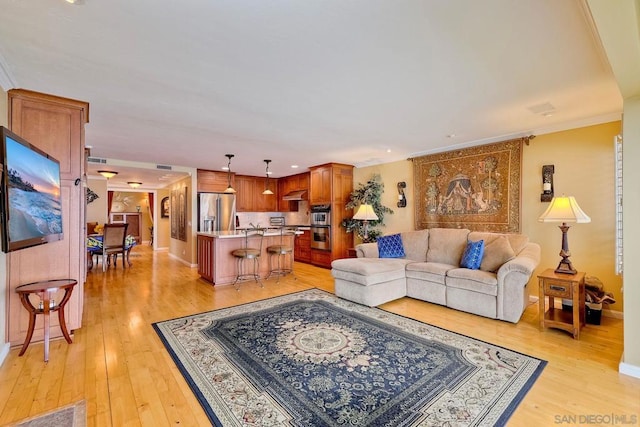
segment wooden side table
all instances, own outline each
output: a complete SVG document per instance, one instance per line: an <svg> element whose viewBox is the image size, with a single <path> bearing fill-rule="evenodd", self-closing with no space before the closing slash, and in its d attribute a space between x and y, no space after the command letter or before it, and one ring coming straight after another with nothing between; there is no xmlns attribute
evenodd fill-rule
<svg viewBox="0 0 640 427"><path fill-rule="evenodd" d="M574 339L579 339L581 326L585 325L585 289L584 282L585 272L579 272L573 275L569 274L555 273L553 269L548 269L538 275L539 283L539 319L540 329L542 330L546 327L551 327L561 329L571 333ZM573 304L571 312L555 308L555 298L571 299ZM545 306L545 299L548 298L549 309L547 310Z"/></svg>
<svg viewBox="0 0 640 427"><path fill-rule="evenodd" d="M49 345L50 332L49 334L50 321L49 317L51 312L58 312L59 322L61 330L67 342L71 345L72 341L67 330L64 313L64 308L71 296L73 288L78 282L73 279L59 279L57 280L41 281L23 285L17 287L16 291L19 295L21 303L29 312L29 326L27 336L20 352L19 356L23 355L29 346L35 327L36 315L40 314L44 314L44 361L48 363ZM40 301L38 307L34 306L29 298L29 294L38 294ZM58 290L64 290L64 294L61 300L57 304L53 298Z"/></svg>

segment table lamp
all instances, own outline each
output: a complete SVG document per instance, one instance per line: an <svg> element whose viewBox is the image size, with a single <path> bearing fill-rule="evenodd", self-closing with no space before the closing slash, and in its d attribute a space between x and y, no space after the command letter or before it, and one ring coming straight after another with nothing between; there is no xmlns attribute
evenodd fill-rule
<svg viewBox="0 0 640 427"><path fill-rule="evenodd" d="M559 255L563 257L555 271L556 273L571 274L576 274L577 270L573 268L572 264L569 258L571 254L569 250L567 233L570 227L567 223L575 222L576 223L589 223L592 219L581 209L573 196L563 196L559 197L554 197L551 201L549 206L543 214L538 219L539 222L561 222L560 228L562 232L562 248Z"/></svg>
<svg viewBox="0 0 640 427"><path fill-rule="evenodd" d="M368 241L368 221L373 221L378 220L378 217L373 209L372 205L368 204L361 204L358 209L356 213L352 218L356 220L363 220L364 236L363 234L364 241Z"/></svg>

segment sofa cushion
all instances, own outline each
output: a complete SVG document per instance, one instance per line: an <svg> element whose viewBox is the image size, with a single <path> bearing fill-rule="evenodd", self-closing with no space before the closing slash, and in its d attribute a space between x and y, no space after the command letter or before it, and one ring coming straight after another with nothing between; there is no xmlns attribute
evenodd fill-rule
<svg viewBox="0 0 640 427"><path fill-rule="evenodd" d="M402 232L401 234L403 245L407 259L409 259L420 262L426 261L429 239L429 229L424 229L422 230L418 230L406 232Z"/></svg>
<svg viewBox="0 0 640 427"><path fill-rule="evenodd" d="M400 258L405 257L405 253L402 239L400 234L392 234L394 235L384 236L378 237L377 242L378 250L380 258Z"/></svg>
<svg viewBox="0 0 640 427"><path fill-rule="evenodd" d="M468 241L468 242L462 256L460 266L464 268L475 270L479 269L480 267L484 252L484 240L475 241Z"/></svg>
<svg viewBox="0 0 640 427"><path fill-rule="evenodd" d="M502 236L506 237L513 250L517 256L522 250L529 242L529 237L525 235L521 234L513 233L499 233L485 232L471 231L467 239L471 240L476 241L481 239L485 241L485 246L494 240Z"/></svg>
<svg viewBox="0 0 640 427"><path fill-rule="evenodd" d="M459 266L462 255L467 243L467 237L470 231L466 229L456 229L434 228L429 230L429 242L427 256L427 261L458 266Z"/></svg>
<svg viewBox="0 0 640 427"><path fill-rule="evenodd" d="M458 268L458 266L453 265L429 262L414 262L406 265L406 277L411 278L418 279L440 284L445 285L445 279L447 271Z"/></svg>
<svg viewBox="0 0 640 427"><path fill-rule="evenodd" d="M332 261L332 272L333 277L357 283L366 286L383 282L387 282L392 280L405 278L405 266L412 261L401 259L357 258L346 258Z"/></svg>
<svg viewBox="0 0 640 427"><path fill-rule="evenodd" d="M488 272L480 270L473 270L465 268L457 268L447 271L446 286L473 291L494 296L497 296L497 278L495 273Z"/></svg>
<svg viewBox="0 0 640 427"><path fill-rule="evenodd" d="M500 235L492 241L485 244L485 250L480 269L484 271L495 272L505 263L515 257L515 254L506 236Z"/></svg>

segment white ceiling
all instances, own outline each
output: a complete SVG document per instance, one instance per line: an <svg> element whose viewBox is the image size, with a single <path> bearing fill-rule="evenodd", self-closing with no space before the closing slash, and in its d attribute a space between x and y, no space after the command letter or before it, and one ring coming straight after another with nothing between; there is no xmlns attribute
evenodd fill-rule
<svg viewBox="0 0 640 427"><path fill-rule="evenodd" d="M263 159L270 159L274 177L286 176L314 165L335 161L362 166L383 163L458 146L471 145L620 119L623 101L583 0L349 0L225 0L168 1L164 0L85 0L83 5L71 5L62 0L0 0L0 87L24 88L90 102L90 122L86 128L86 143L95 157L216 170L227 164L226 153L233 153L232 171L257 176L264 173Z"/></svg>

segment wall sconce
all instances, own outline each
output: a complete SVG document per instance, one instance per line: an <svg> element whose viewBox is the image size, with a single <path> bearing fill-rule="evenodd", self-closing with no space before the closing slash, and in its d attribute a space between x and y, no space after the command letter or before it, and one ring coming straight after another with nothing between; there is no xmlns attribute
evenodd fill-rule
<svg viewBox="0 0 640 427"><path fill-rule="evenodd" d="M540 197L541 202L550 202L553 198L554 194L553 179L554 169L554 165L542 165L542 179L543 191Z"/></svg>
<svg viewBox="0 0 640 427"><path fill-rule="evenodd" d="M407 202L404 190L406 187L406 182L402 181L404 182L398 182L397 184L398 194L399 192L398 198L397 207L402 208L402 207L406 207Z"/></svg>

